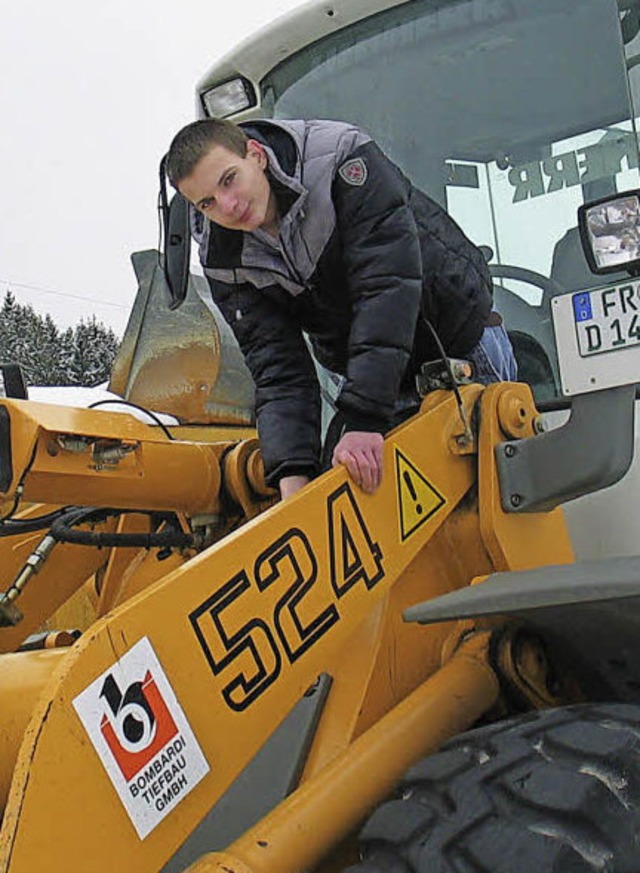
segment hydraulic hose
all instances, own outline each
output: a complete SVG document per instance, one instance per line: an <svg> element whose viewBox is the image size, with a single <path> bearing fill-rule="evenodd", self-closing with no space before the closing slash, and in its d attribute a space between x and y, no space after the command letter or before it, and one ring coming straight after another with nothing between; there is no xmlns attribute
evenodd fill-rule
<svg viewBox="0 0 640 873"><path fill-rule="evenodd" d="M127 534L121 533L102 533L74 529L81 524L102 522L108 518L124 514L122 509L84 508L76 507L56 519L51 526L50 534L56 541L102 548L113 547L157 548L181 548L193 545L193 536L180 530L176 525L174 516L150 511L137 511L168 522L166 529L159 532Z"/></svg>
<svg viewBox="0 0 640 873"><path fill-rule="evenodd" d="M22 535L49 528L53 523L57 519L70 509L67 507L39 516L26 519L7 519L0 523L0 538L9 536Z"/></svg>
<svg viewBox="0 0 640 873"><path fill-rule="evenodd" d="M30 580L40 569L57 543L61 542L101 548L119 547L152 548L179 548L193 545L193 536L180 530L174 514L140 510L136 512L152 517L158 523L163 521L167 524L163 531L145 534L101 533L75 529L77 525L103 522L110 518L125 514L126 510L109 508L81 507L75 506L49 514L55 517L48 532L32 552L14 581L6 592L0 592L0 627L16 625L23 618L15 603ZM26 531L18 521L13 523L21 528L19 532ZM45 516L31 521L40 523Z"/></svg>

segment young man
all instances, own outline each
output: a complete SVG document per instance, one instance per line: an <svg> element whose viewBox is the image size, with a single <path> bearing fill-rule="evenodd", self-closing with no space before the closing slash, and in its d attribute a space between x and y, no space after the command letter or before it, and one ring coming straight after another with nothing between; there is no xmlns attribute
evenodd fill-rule
<svg viewBox="0 0 640 873"><path fill-rule="evenodd" d="M486 382L515 378L515 363L507 335L492 308L492 284L483 256L442 208L415 188L366 133L347 123L327 121L253 121L240 125L209 118L192 123L176 134L166 159L170 181L194 207L194 234L200 243L200 257L216 303L236 335L256 385L256 415L268 483L279 486L283 498L295 492L320 471L320 396L314 366L302 333L308 333L317 361L345 378L338 400L345 427L333 453L333 464L344 464L354 481L370 494L381 484L383 435L404 408L419 403L412 381L422 362L440 357L434 330L448 355L470 358L476 367L476 380Z"/></svg>

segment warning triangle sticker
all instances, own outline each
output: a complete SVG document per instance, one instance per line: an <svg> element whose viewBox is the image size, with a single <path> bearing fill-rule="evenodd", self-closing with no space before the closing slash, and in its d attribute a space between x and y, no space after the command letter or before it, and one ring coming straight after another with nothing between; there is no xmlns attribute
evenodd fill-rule
<svg viewBox="0 0 640 873"><path fill-rule="evenodd" d="M396 448L395 453L397 490L398 494L401 540L406 540L439 509L445 504L445 499L428 481L425 477L405 455Z"/></svg>

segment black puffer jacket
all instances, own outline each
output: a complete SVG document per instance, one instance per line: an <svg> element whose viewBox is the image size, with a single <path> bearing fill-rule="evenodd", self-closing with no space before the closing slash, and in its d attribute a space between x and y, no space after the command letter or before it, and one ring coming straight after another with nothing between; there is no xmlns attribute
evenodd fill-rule
<svg viewBox="0 0 640 873"><path fill-rule="evenodd" d="M363 132L348 124L325 121L261 121L244 124L247 134L265 144L269 158L269 175L282 215L278 242L260 230L253 233L231 231L194 217L202 261L215 301L236 335L256 384L256 414L268 481L274 485L283 475L318 472L320 404L315 370L301 331L308 334L318 361L347 378L337 403L352 429L386 431L402 384L410 381L422 361L439 356L420 311L432 322L448 354L461 357L479 341L491 308L491 281L483 257L444 210L418 190Z"/></svg>

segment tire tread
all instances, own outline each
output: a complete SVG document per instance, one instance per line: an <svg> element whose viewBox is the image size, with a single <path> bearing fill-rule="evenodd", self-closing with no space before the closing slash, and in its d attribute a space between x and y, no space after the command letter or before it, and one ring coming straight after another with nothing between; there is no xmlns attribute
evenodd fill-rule
<svg viewBox="0 0 640 873"><path fill-rule="evenodd" d="M362 863L350 868L350 873L522 873L638 873L640 863L640 706L621 704L582 704L555 710L537 712L474 730L453 739L436 755L426 758L410 769L398 788L397 796L377 809L361 832Z"/></svg>

